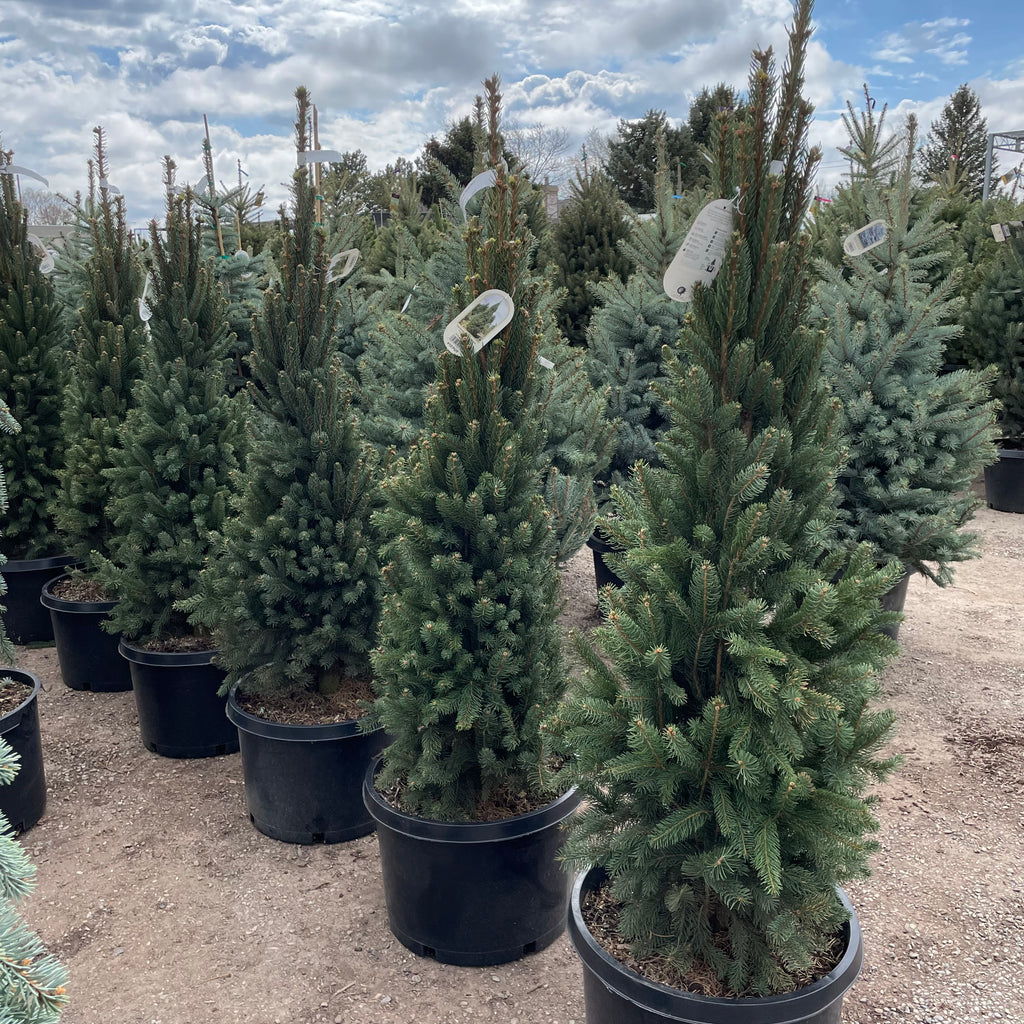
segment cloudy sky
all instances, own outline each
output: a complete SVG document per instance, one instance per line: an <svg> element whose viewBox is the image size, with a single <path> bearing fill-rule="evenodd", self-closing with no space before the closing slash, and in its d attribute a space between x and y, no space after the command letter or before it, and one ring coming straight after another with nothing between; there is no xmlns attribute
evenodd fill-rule
<svg viewBox="0 0 1024 1024"><path fill-rule="evenodd" d="M266 185L272 211L282 199L295 157L292 139L295 86L306 84L320 113L320 145L341 151L361 148L375 169L400 156L412 157L450 121L468 113L484 78L497 70L502 75L507 121L567 127L576 148L590 128L612 133L619 118L637 118L650 108L664 109L676 123L685 119L694 94L720 80L744 88L751 48L772 45L784 52L789 0L455 0L437 4L399 0L0 0L0 144L15 151L15 161L48 177L51 189L68 194L85 187L94 124L103 124L109 139L110 181L126 194L131 221L139 225L162 210L161 156L169 152L180 166L179 181L199 179L204 113L209 117L217 178L231 183L240 159L252 185ZM851 0L817 0L806 90L817 107L814 135L825 147L821 189L840 175L843 164L834 147L846 140L838 117L848 99L858 104L866 81L879 106L888 102L893 122L915 111L925 130L960 83L968 82L979 96L991 131L1024 129L1024 67L1012 4Z"/></svg>

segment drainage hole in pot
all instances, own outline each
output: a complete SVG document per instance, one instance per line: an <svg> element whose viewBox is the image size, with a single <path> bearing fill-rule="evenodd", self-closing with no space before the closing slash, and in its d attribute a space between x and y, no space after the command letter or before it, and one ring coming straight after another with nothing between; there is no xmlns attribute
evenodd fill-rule
<svg viewBox="0 0 1024 1024"><path fill-rule="evenodd" d="M429 957L436 957L436 949L426 946L422 946L422 955Z"/></svg>
<svg viewBox="0 0 1024 1024"><path fill-rule="evenodd" d="M325 842L325 833L315 833L311 835L311 843L321 843Z"/></svg>
<svg viewBox="0 0 1024 1024"><path fill-rule="evenodd" d="M523 955L535 953L537 949L537 945L536 941L532 941L523 945Z"/></svg>
<svg viewBox="0 0 1024 1024"><path fill-rule="evenodd" d="M218 744L215 748L215 753L218 755L222 755L227 753L226 744Z"/></svg>

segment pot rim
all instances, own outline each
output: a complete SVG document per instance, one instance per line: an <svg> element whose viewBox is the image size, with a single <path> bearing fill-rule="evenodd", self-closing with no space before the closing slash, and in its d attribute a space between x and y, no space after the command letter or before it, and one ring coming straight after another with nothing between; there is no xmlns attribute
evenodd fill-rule
<svg viewBox="0 0 1024 1024"><path fill-rule="evenodd" d="M699 995L646 979L610 955L589 932L582 914L583 891L595 889L605 875L603 867L591 866L577 876L571 892L568 926L568 934L576 952L585 965L605 986L625 1000L684 1024L735 1024L737 1008L745 1010L744 1024L795 1024L808 1018L841 997L853 984L859 974L863 957L863 940L855 909L842 888L836 889L851 917L844 927L846 946L841 960L828 974L811 984L781 995L745 997L718 997Z"/></svg>
<svg viewBox="0 0 1024 1024"><path fill-rule="evenodd" d="M363 793L367 808L377 824L425 841L462 844L477 844L523 838L563 821L573 813L582 799L574 786L549 803L532 811L495 821L479 822L449 822L426 818L402 811L385 800L375 787L375 777L380 767L382 754L377 756L368 767L364 778Z"/></svg>
<svg viewBox="0 0 1024 1024"><path fill-rule="evenodd" d="M380 728L364 732L359 727L360 718L348 719L341 722L305 724L279 722L257 716L245 710L238 704L236 692L242 680L238 680L229 689L226 710L227 718L239 728L253 735L268 739L290 742L326 742L364 735L373 735Z"/></svg>
<svg viewBox="0 0 1024 1024"><path fill-rule="evenodd" d="M0 575L23 572L27 573L53 569L60 570L77 566L83 564L75 556L68 554L33 559L22 559L8 558L0 569Z"/></svg>
<svg viewBox="0 0 1024 1024"><path fill-rule="evenodd" d="M1000 459L1024 459L1024 448L1018 447L1002 447L1012 439L1001 438L996 441L998 455ZM1011 442L1016 445L1020 443L1018 440Z"/></svg>
<svg viewBox="0 0 1024 1024"><path fill-rule="evenodd" d="M152 651L137 647L121 637L118 647L119 653L127 660L136 664L160 667L189 667L209 665L218 651L214 649L201 651L191 651L181 652L156 650Z"/></svg>
<svg viewBox="0 0 1024 1024"><path fill-rule="evenodd" d="M41 691L41 683L37 676L26 670L17 669L13 667L5 666L0 668L0 679L10 676L21 682L32 684L32 690L22 703L4 715L0 717L0 735L6 732L20 724L21 718L38 696Z"/></svg>
<svg viewBox="0 0 1024 1024"><path fill-rule="evenodd" d="M57 597L52 592L52 586L71 576L68 572L47 581L42 588L40 596L40 603L50 610L70 614L107 614L115 608L118 600L104 601L74 601Z"/></svg>

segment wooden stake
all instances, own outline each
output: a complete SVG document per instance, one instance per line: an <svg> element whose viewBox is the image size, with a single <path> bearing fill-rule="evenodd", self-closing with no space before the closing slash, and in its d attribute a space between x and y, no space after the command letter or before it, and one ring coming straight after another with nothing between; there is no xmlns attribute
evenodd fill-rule
<svg viewBox="0 0 1024 1024"><path fill-rule="evenodd" d="M205 135L205 163L207 172L208 190L220 256L224 257L225 253L218 210L215 203L215 190L213 172L212 149L208 124L207 115L203 115Z"/></svg>

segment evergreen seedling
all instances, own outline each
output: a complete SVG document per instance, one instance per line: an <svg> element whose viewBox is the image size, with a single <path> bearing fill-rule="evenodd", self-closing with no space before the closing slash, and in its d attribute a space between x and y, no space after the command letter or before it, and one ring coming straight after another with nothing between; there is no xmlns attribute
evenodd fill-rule
<svg viewBox="0 0 1024 1024"><path fill-rule="evenodd" d="M238 467L237 453L243 421L240 403L226 394L226 356L230 340L223 300L208 259L202 256L202 226L193 218L190 195L170 199L164 238L154 221L150 233L154 284L150 328L142 375L135 387L134 402L125 419L109 476L111 492L109 514L117 533L110 540L110 556L101 561L99 581L116 595L118 603L109 620L111 631L145 641L163 640L190 634L185 613L175 605L194 594L211 545L211 533L220 530L226 516L230 474Z"/></svg>
<svg viewBox="0 0 1024 1024"><path fill-rule="evenodd" d="M864 874L875 822L866 788L893 766L878 755L893 715L871 709L880 692L874 675L896 648L878 629L893 616L880 612L877 597L892 585L898 569L878 570L868 548L833 555L833 489L841 458L838 403L827 396L818 371L823 337L807 328L806 238L801 232L819 152L806 148L811 106L801 95L812 3L800 0L790 34L789 58L778 82L770 53L754 53L747 106L733 121L719 124L710 187L736 203L735 227L714 284L696 289L682 336L665 368L670 427L661 446L662 469L638 465L627 487L613 490L613 516L601 524L624 553L613 561L624 588L605 591L606 620L594 638L577 637L577 651L587 667L556 723L572 754L570 774L587 801L571 825L567 850L572 863L601 865L607 872L609 897L619 906L618 932L641 962L650 958L677 971L682 985L710 977L709 994L737 996L783 992L808 982L847 918L835 885Z"/></svg>
<svg viewBox="0 0 1024 1024"><path fill-rule="evenodd" d="M351 383L335 350L336 285L326 283L328 258L323 231L314 226L314 190L306 168L299 168L294 179L295 210L293 231L286 239L281 281L266 293L262 317L254 321L250 392L256 406L250 422L250 448L244 473L236 473L235 514L224 526L222 543L212 564L202 573L202 594L189 604L195 622L214 629L221 664L227 669L226 687L244 676L247 693L311 689L329 694L347 679L366 677L378 612L379 569L369 531L369 514L376 495L375 452L364 449L350 402ZM296 128L299 153L306 151L307 91L299 88Z"/></svg>
<svg viewBox="0 0 1024 1024"><path fill-rule="evenodd" d="M375 517L385 537L380 647L373 654L378 717L392 739L376 784L381 792L398 783L402 808L438 820L474 820L483 800L514 808L521 794L546 793L550 784L547 746L540 724L564 685L557 614L556 538L539 489L546 467L544 428L535 411L546 370L536 362L545 331L540 312L546 307L541 282L526 271L532 241L518 206L519 180L498 166L496 183L465 233L469 274L455 293L462 309L483 291L495 287L515 296L515 316L478 354L465 344L459 357L443 350L438 361L438 379L428 395L423 435L385 485L385 508ZM499 95L497 77L487 80L491 156L497 164Z"/></svg>
<svg viewBox="0 0 1024 1024"><path fill-rule="evenodd" d="M0 462L6 469L11 510L5 531L8 558L31 559L59 554L50 509L58 488L64 447L60 419L66 372L64 368L65 338L53 285L40 268L40 254L29 239L26 212L16 198L14 175L0 173L0 396L20 426L19 433L0 436ZM0 162L10 162L13 154L0 152Z"/></svg>
<svg viewBox="0 0 1024 1024"><path fill-rule="evenodd" d="M939 219L941 203L935 201L911 215L915 122L910 117L902 167L891 181L876 172L878 144L864 155L858 182L857 221L839 225L841 232L852 231L877 218L887 225L886 241L866 254L847 258L840 267L822 263L815 305L829 337L822 369L834 394L841 400L849 457L839 476L840 536L850 547L867 540L879 565L893 559L943 585L952 580L952 562L978 556L973 535L962 531L978 504L969 487L984 465L994 459L994 405L988 393L994 374L966 370L940 376L945 342L960 332L954 279L949 277L934 289L927 281L928 270L944 259L952 227ZM854 140L878 140L870 107Z"/></svg>

